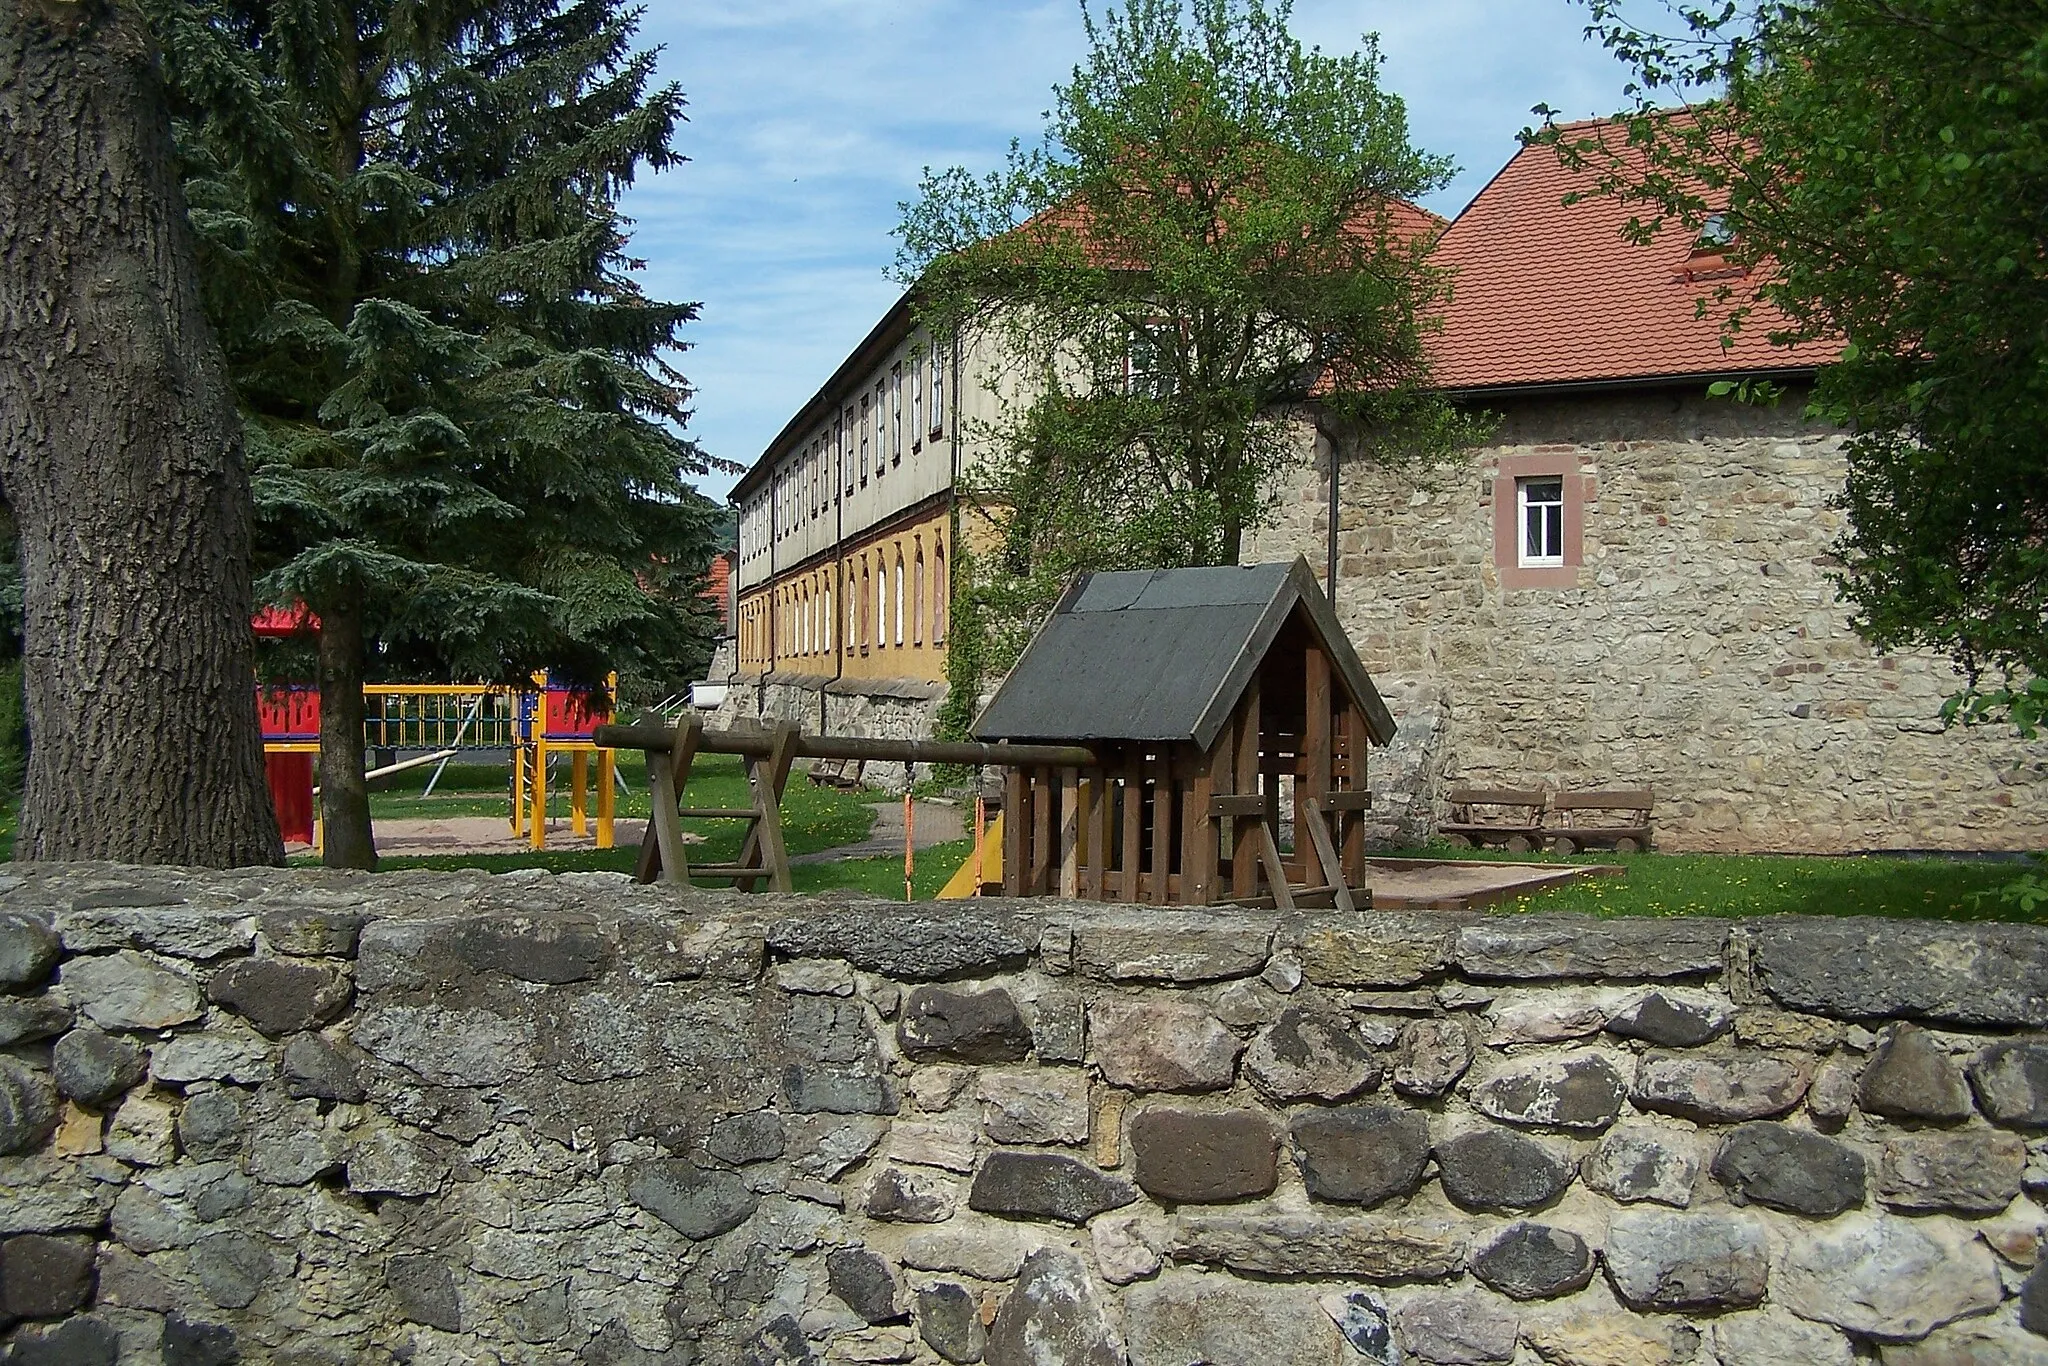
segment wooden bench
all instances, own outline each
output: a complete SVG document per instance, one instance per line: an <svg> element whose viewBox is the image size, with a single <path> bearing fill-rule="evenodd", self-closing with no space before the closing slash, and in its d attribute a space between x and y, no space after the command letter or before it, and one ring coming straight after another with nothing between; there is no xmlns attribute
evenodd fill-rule
<svg viewBox="0 0 2048 1366"><path fill-rule="evenodd" d="M857 759L818 759L811 762L807 776L813 785L851 789L860 787L865 761Z"/></svg>
<svg viewBox="0 0 2048 1366"><path fill-rule="evenodd" d="M1641 852L1650 846L1652 836L1651 815L1654 794L1649 789L1570 792L1553 793L1546 815L1545 831L1551 851L1568 854L1590 847L1610 848L1621 853Z"/></svg>
<svg viewBox="0 0 2048 1366"><path fill-rule="evenodd" d="M1451 818L1438 826L1438 833L1456 847L1467 848L1499 844L1511 852L1523 853L1535 850L1542 837L1547 792L1543 790L1490 789L1457 786L1446 793Z"/></svg>

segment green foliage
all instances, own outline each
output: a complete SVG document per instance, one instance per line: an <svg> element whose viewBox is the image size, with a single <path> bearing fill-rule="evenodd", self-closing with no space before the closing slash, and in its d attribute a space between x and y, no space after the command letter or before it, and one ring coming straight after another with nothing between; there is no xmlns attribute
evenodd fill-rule
<svg viewBox="0 0 2048 1366"><path fill-rule="evenodd" d="M259 594L273 600L305 599L316 611L361 610L380 674L516 680L540 665L595 679L612 667L686 675L707 656L711 624L694 591L710 552L715 510L688 482L710 462L682 435L689 389L664 359L696 307L647 299L635 283L618 198L639 172L678 164L672 140L684 103L674 87L647 91L655 57L632 46L637 15L614 0L208 0L146 0L174 93L192 217L201 237L206 294L246 415L258 521Z"/></svg>
<svg viewBox="0 0 2048 1366"><path fill-rule="evenodd" d="M998 415L974 434L986 455L962 476L963 491L994 510L997 546L964 599L963 623L977 612L996 635L991 670L1073 570L1235 563L1245 530L1267 508L1277 469L1301 455L1290 413L1310 412L1336 436L1372 430L1382 451L1446 449L1467 431L1448 404L1431 390L1422 348L1429 310L1449 283L1428 261L1432 225L1403 203L1446 184L1451 164L1411 146L1403 103L1380 86L1377 43L1346 57L1305 48L1288 32L1291 0L1130 0L1099 15L1082 0L1090 53L1056 93L1038 146L1012 146L1006 168L978 179L962 168L926 173L917 202L904 205L897 267L935 337L963 336L995 362Z"/></svg>
<svg viewBox="0 0 2048 1366"><path fill-rule="evenodd" d="M29 738L23 682L23 663L18 655L0 667L0 801L13 801L22 793L25 776Z"/></svg>
<svg viewBox="0 0 2048 1366"><path fill-rule="evenodd" d="M1641 206L1632 230L1643 239L1668 220L1699 232L1715 214L1749 277L1720 296L1729 330L1755 324L1757 303L1771 303L1788 319L1773 340L1839 339L1840 359L1821 370L1814 413L1851 431L1841 583L1863 635L1879 647L1928 646L1953 655L1972 687L1951 713L2022 716L2048 666L2048 469L2039 440L2048 414L2048 267L2039 214L2048 197L2048 17L2034 0L1779 0L1682 9L1683 32L1660 35L1627 22L1616 0L1581 0L1593 13L1593 33L1638 73L1634 108L1595 130L1546 130L1567 160L1599 172L1599 189ZM1657 108L1687 94L1713 96L1676 111ZM1981 706L1970 698L1986 676L1991 684Z"/></svg>

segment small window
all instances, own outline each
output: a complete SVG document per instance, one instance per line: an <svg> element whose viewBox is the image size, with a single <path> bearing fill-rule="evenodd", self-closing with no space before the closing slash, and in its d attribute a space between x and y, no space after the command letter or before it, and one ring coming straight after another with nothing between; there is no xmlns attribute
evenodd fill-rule
<svg viewBox="0 0 2048 1366"><path fill-rule="evenodd" d="M912 645L923 646L925 637L924 627L926 603L926 565L920 539L916 544L913 567L911 622Z"/></svg>
<svg viewBox="0 0 2048 1366"><path fill-rule="evenodd" d="M942 644L946 637L948 593L944 542L935 541L932 592L932 612L933 616L932 641L934 645Z"/></svg>
<svg viewBox="0 0 2048 1366"><path fill-rule="evenodd" d="M904 561L899 544L897 551L894 578L894 645L900 647L904 645L905 575Z"/></svg>
<svg viewBox="0 0 2048 1366"><path fill-rule="evenodd" d="M886 472L888 461L888 450L885 423L887 384L885 380L877 384L873 398L873 421L875 445L875 474L879 480Z"/></svg>
<svg viewBox="0 0 2048 1366"><path fill-rule="evenodd" d="M875 644L878 649L887 645L888 571L887 562L878 551L877 562L875 609Z"/></svg>
<svg viewBox="0 0 2048 1366"><path fill-rule="evenodd" d="M869 400L863 395L859 423L859 462L858 477L860 485L865 486L869 476L870 430Z"/></svg>
<svg viewBox="0 0 2048 1366"><path fill-rule="evenodd" d="M900 364L892 367L891 382L891 463L900 464L904 448L904 382L902 368Z"/></svg>
<svg viewBox="0 0 2048 1366"><path fill-rule="evenodd" d="M939 351L934 347L929 357L931 402L930 419L930 435L934 437L942 436L944 428L944 367Z"/></svg>
<svg viewBox="0 0 2048 1366"><path fill-rule="evenodd" d="M1517 483L1517 497L1521 535L1517 564L1523 567L1561 567L1564 563L1563 504L1563 480L1558 477L1521 479Z"/></svg>
<svg viewBox="0 0 2048 1366"><path fill-rule="evenodd" d="M1161 398L1170 395L1177 387L1170 366L1171 322L1161 320L1133 329L1127 348L1125 383L1126 391L1135 396Z"/></svg>
<svg viewBox="0 0 2048 1366"><path fill-rule="evenodd" d="M920 447L924 433L923 418L924 370L921 363L913 361L911 369L911 443L913 452Z"/></svg>
<svg viewBox="0 0 2048 1366"><path fill-rule="evenodd" d="M1696 254L1723 254L1736 242L1736 232L1732 218L1726 213L1715 213L1706 219L1696 240L1693 249Z"/></svg>
<svg viewBox="0 0 2048 1366"><path fill-rule="evenodd" d="M854 408L849 405L842 414L837 433L838 458L845 475L845 493L850 496L855 490L854 469L848 444L852 439L856 418Z"/></svg>

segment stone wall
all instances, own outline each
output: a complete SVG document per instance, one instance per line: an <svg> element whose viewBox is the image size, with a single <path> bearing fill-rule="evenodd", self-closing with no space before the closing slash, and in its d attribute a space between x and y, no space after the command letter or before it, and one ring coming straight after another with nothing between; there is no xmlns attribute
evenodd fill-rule
<svg viewBox="0 0 2048 1366"><path fill-rule="evenodd" d="M610 875L191 873L27 866L0 875L0 1310L13 1363L728 1363L965 1362L1027 1366L1508 1366L1986 1366L2048 1363L2048 1270L2040 1262L2048 1165L2048 930L1848 919L1755 921L1139 912L1046 901L910 907L635 888Z"/></svg>
<svg viewBox="0 0 2048 1366"><path fill-rule="evenodd" d="M1996 730L1944 732L1939 708L1961 682L1946 661L1920 652L1878 656L1855 636L1831 578L1845 466L1837 434L1802 423L1800 394L1767 411L1698 396L1698 390L1581 398L1504 400L1494 442L1449 467L1384 470L1347 454L1341 476L1338 612L1368 669L1398 690L1420 685L1441 693L1442 748L1448 780L1486 785L1655 788L1660 842L1669 849L1851 851L1889 848L2031 850L2048 844L2048 769L2039 750ZM1504 459L1563 456L1594 483L1575 588L1504 588L1495 562L1493 485ZM1269 523L1250 540L1246 561L1306 556L1320 571L1326 560L1326 455L1298 464ZM1440 799L1418 773L1397 763L1388 770L1391 791Z"/></svg>
<svg viewBox="0 0 2048 1366"><path fill-rule="evenodd" d="M771 720L795 721L805 733L892 739L931 739L947 685L910 679L838 679L784 674L756 675L734 675L725 702L707 718L707 727L725 728ZM869 761L862 768L864 785L898 793L905 787L905 765ZM919 780L931 775L920 771Z"/></svg>

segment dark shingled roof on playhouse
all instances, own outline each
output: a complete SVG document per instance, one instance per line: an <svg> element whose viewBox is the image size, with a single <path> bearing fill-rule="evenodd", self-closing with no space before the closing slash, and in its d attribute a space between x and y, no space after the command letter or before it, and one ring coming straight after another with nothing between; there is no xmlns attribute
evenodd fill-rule
<svg viewBox="0 0 2048 1366"><path fill-rule="evenodd" d="M973 728L978 740L1083 742L1103 739L1193 743L1205 751L1212 746L1266 652L1298 608L1331 661L1332 682L1360 709L1374 742L1391 741L1395 723L1338 622L1305 558L1292 563L1096 573L1080 576L1067 590Z"/></svg>

